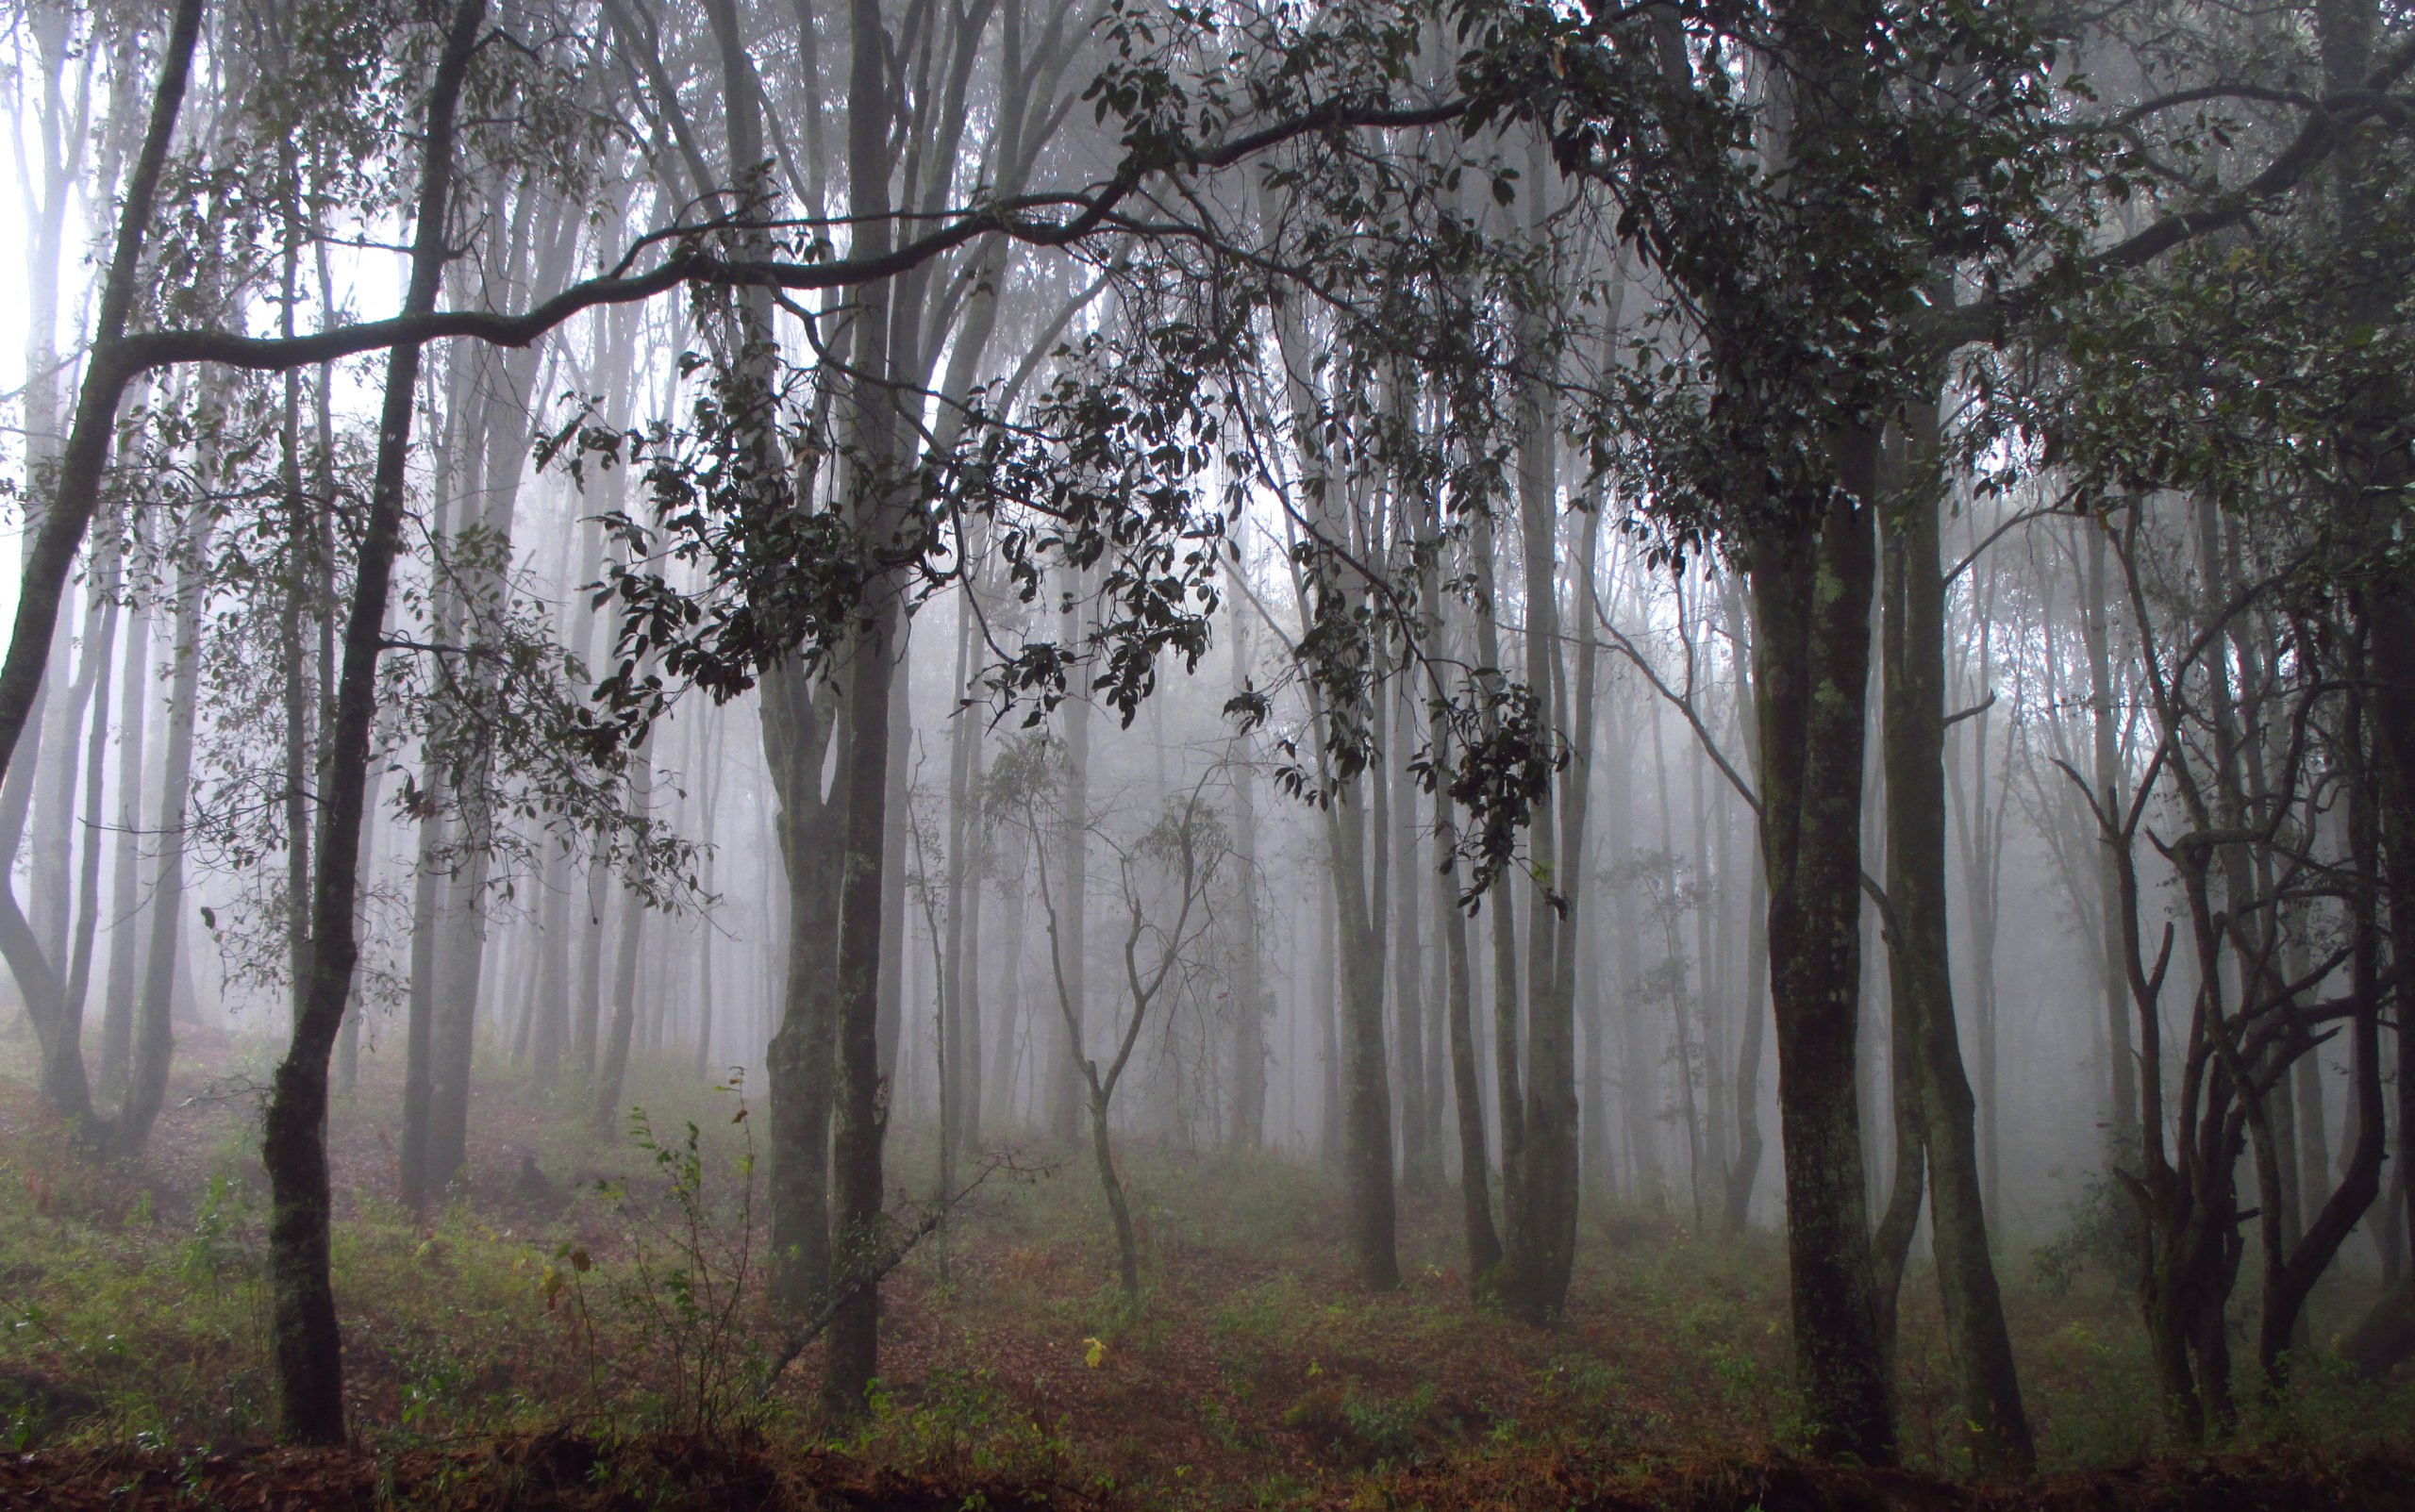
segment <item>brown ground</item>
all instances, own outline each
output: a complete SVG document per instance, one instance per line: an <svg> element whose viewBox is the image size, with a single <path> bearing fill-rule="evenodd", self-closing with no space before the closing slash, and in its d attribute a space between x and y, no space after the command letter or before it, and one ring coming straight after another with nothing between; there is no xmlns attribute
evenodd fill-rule
<svg viewBox="0 0 2415 1512"><path fill-rule="evenodd" d="M265 1190L249 1147L259 1048L204 1039L182 1045L168 1110L142 1170L92 1169L64 1156L8 1046L0 1044L0 1315L21 1318L0 1347L0 1406L16 1400L19 1453L0 1453L0 1507L815 1507L1120 1506L1899 1508L2415 1506L2409 1393L2307 1398L2297 1418L2250 1425L2256 1448L2231 1459L2158 1458L2128 1304L2100 1278L2057 1297L2013 1279L2008 1297L2032 1413L2053 1471L2025 1488L1978 1488L1922 1474L1820 1467L1789 1458L1785 1289L1774 1241L1702 1244L1667 1214L1611 1209L1589 1219L1566 1321L1535 1331L1471 1304L1453 1264L1456 1198L1437 1193L1403 1201L1401 1291L1369 1298L1348 1284L1335 1194L1324 1177L1271 1158L1240 1161L1131 1144L1124 1154L1143 1238L1144 1306L1130 1312L1118 1295L1086 1161L1028 1181L995 1177L959 1211L947 1254L926 1244L884 1288L884 1387L870 1427L827 1449L811 1431L812 1348L790 1368L759 1429L742 1408L670 1409L679 1366L742 1367L777 1343L750 1308L718 1354L685 1354L628 1302L637 1258L675 1269L675 1210L641 1151L592 1146L575 1109L501 1075L479 1084L468 1175L446 1216L415 1222L391 1205L394 1087L374 1075L332 1122L354 1449L326 1454L266 1450L265 1291L252 1268ZM1953 1411L1930 1288L1907 1287L1902 1404L1907 1460L1951 1477ZM667 1138L696 1118L717 1204L748 1125L731 1122L732 1101L666 1071L631 1084ZM910 1130L892 1140L891 1180L927 1188L928 1147ZM594 1271L571 1278L569 1251L591 1254ZM547 1264L578 1285L546 1295Z"/></svg>

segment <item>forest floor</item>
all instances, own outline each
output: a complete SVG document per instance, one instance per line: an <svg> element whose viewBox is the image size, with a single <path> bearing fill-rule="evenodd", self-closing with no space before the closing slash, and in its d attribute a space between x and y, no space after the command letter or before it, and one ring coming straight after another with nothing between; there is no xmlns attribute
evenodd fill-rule
<svg viewBox="0 0 2415 1512"><path fill-rule="evenodd" d="M1333 1179L1279 1157L1203 1155L1126 1139L1123 1158L1142 1239L1141 1304L1121 1296L1091 1168L1036 1144L1012 1152L884 1287L883 1377L863 1424L835 1440L811 1419L819 1354L809 1345L764 1397L754 1387L782 1341L760 1317L759 1185L738 1094L641 1061L626 1099L649 1108L656 1144L595 1139L575 1099L538 1096L502 1071L477 1080L468 1172L441 1214L418 1221L394 1205L392 1054L334 1109L337 1264L355 1447L319 1454L271 1451L264 1183L253 1147L267 1047L190 1034L148 1158L138 1170L83 1161L41 1107L22 1039L0 1047L0 1506L1707 1507L2415 1506L2415 1382L2371 1386L2314 1362L2283 1402L2255 1406L2225 1456L2174 1455L2161 1440L2133 1302L2083 1248L2006 1249L1999 1264L2045 1475L2019 1489L1964 1485L1934 1285L1921 1269L1907 1279L1901 1365L1905 1472L1812 1467L1788 1454L1793 1433L1782 1254L1774 1236L1705 1241L1674 1214L1604 1205L1585 1219L1566 1320L1538 1331L1472 1303L1457 1270L1454 1197L1404 1196L1399 1291L1369 1297L1350 1284ZM889 1174L903 1195L932 1190L932 1143L911 1128L891 1137ZM2369 1299L2344 1282L2318 1300L2317 1339L2345 1327Z"/></svg>

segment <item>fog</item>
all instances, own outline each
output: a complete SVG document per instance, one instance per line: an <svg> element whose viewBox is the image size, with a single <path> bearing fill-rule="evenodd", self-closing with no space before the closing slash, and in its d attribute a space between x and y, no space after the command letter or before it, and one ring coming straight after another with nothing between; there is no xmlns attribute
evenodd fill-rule
<svg viewBox="0 0 2415 1512"><path fill-rule="evenodd" d="M218 1340L239 1406L206 1433L176 1387L115 1397L73 1328L21 1326L3 1368L20 1442L338 1442L544 1420L846 1441L939 1388L936 1334L985 1362L1046 1333L1076 1386L1229 1333L1246 1285L1440 1308L1435 1361L1606 1361L1647 1337L1756 1393L1690 1416L1647 1380L1482 1412L1541 1443L1635 1431L1989 1479L2306 1430L2403 1449L2415 1063L2399 934L2415 917L2415 616L2408 608L2405 19L2383 7L1173 7L1079 0L43 4L9 8L8 90L21 194L6 481L23 533L0 707L8 1164L30 1172L15 1314L68 1317L70 1232L242 1252L143 1292L142 1317L248 1276L255 1335ZM1037 1393L1007 1415L1145 1504L1238 1496L1296 1442L1321 1480L1475 1454L1478 1416L1385 1386L1386 1312L1271 1395L1217 1385L1221 1468L1165 1480L1203 1405L1108 1443L1114 1408ZM615 1288L586 1372L430 1392L379 1339L444 1338L486 1264L530 1328ZM414 1243L452 1279L394 1282L368 1257ZM163 1321L136 1354L199 1348Z"/></svg>

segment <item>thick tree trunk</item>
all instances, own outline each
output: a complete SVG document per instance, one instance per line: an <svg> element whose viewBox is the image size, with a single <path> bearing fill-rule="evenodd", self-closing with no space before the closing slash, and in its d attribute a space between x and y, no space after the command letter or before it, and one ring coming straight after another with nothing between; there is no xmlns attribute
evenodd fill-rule
<svg viewBox="0 0 2415 1512"><path fill-rule="evenodd" d="M1770 968L1777 1033L1792 1322L1805 1422L1816 1452L1889 1464L1895 1454L1894 1407L1881 1355L1874 1299L1856 1055L1860 980L1861 788L1874 560L1872 508L1878 437L1866 429L1833 438L1840 483L1812 523L1753 541L1749 565L1756 607L1754 654L1769 911Z"/></svg>
<svg viewBox="0 0 2415 1512"><path fill-rule="evenodd" d="M882 1162L888 1110L877 1039L885 908L891 762L889 745L904 628L902 586L891 572L874 572L865 579L857 625L841 659L847 738L837 778L844 798L834 1025L836 1080L831 1248L833 1295L821 1396L825 1415L852 1422L867 1410L866 1391L877 1371L879 1304L876 1273L884 1245ZM856 320L848 434L852 459L848 504L868 554L895 550L908 526L896 480L886 474L901 429L895 395L880 379L891 371L889 286L865 289ZM878 258L893 244L890 178L888 58L879 0L851 0L851 60L848 111L849 211L854 220L853 255Z"/></svg>
<svg viewBox="0 0 2415 1512"><path fill-rule="evenodd" d="M788 882L788 925L778 1022L766 1053L772 1134L768 1190L771 1234L771 1295L774 1305L793 1316L815 1316L825 1304L830 1278L830 1235L827 1196L834 1006L831 979L837 942L839 878L826 860L839 837L841 794L825 800L821 784L825 754L835 737L828 711L818 706L800 668L785 664L768 670L762 683L764 744L778 803L779 853Z"/></svg>

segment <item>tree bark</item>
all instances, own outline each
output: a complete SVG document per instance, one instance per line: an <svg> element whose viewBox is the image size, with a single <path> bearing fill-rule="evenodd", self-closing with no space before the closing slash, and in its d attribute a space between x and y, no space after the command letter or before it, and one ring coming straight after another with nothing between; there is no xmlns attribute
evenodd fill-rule
<svg viewBox="0 0 2415 1512"><path fill-rule="evenodd" d="M420 349L406 343L390 354L375 479L346 630L314 878L311 978L299 988L292 1039L275 1075L264 1121L262 1155L271 1181L270 1264L279 1433L290 1443L338 1444L344 1437L342 1361L329 1268L330 1199L325 1134L329 1055L344 1013L358 954L355 916L360 837L380 643L406 497L406 470ZM407 313L433 310L446 251L456 109L485 11L483 0L463 0L452 16L428 96ZM198 0L186 0L183 12L198 13Z"/></svg>
<svg viewBox="0 0 2415 1512"><path fill-rule="evenodd" d="M1960 1055L1950 972L1945 800L1945 585L1939 552L1939 433L1934 402L1907 407L1907 456L1899 486L1883 507L1889 617L1883 667L1890 957L1898 1030L1892 1057L1909 1062L1919 1084L1916 1103L1932 1188L1933 1243L1964 1429L1982 1472L2025 1478L2036 1461L1989 1246L1973 1095Z"/></svg>
<svg viewBox="0 0 2415 1512"><path fill-rule="evenodd" d="M143 987L134 1027L131 1072L124 1108L112 1140L119 1155L130 1158L140 1155L164 1100L173 1047L172 1012L184 907L184 868L201 655L202 612L209 573L208 552L217 521L204 511L188 523L179 545L174 662L157 828L158 849Z"/></svg>
<svg viewBox="0 0 2415 1512"><path fill-rule="evenodd" d="M1254 1153L1263 1145L1267 1055L1261 962L1261 933L1255 769L1238 737L1229 755L1237 864L1239 956L1233 1015L1233 1093L1229 1140L1235 1149ZM1252 640L1252 616L1236 611L1233 615L1233 690L1237 697L1253 686L1255 666Z"/></svg>
<svg viewBox="0 0 2415 1512"><path fill-rule="evenodd" d="M1831 438L1840 483L1809 522L1774 529L1751 544L1749 567L1756 608L1754 654L1772 989L1777 1033L1792 1322L1805 1420L1815 1452L1890 1464L1895 1453L1894 1407L1881 1355L1874 1290L1855 1052L1859 1006L1861 788L1874 552L1872 539L1877 435L1859 429Z"/></svg>
<svg viewBox="0 0 2415 1512"><path fill-rule="evenodd" d="M843 650L842 677L849 737L837 780L845 794L834 1023L836 1079L831 1323L825 1340L822 1407L834 1421L854 1421L867 1410L866 1390L876 1373L879 1310L877 1277L883 1241L882 1156L889 1107L877 1040L883 938L892 701L904 628L902 587L891 569L866 575L854 634ZM890 371L891 288L867 286L855 323L854 373L850 392L851 508L867 552L882 557L898 547L909 524L896 480L888 475L902 425L895 395L882 380ZM893 245L890 179L888 60L879 0L851 0L851 58L848 107L849 213L853 218L853 255L879 257Z"/></svg>
<svg viewBox="0 0 2415 1512"><path fill-rule="evenodd" d="M591 1130L599 1139L610 1140L618 1134L624 1110L620 1105L638 1016L640 945L647 905L640 889L644 878L641 862L631 868L634 874L625 882L612 990L612 1010L591 1109ZM652 759L646 744L641 744L631 760L628 780L631 808L641 824L648 811L653 785Z"/></svg>
<svg viewBox="0 0 2415 1512"><path fill-rule="evenodd" d="M1738 1137L1736 1157L1727 1176L1726 1219L1729 1232L1740 1235L1749 1224L1751 1203L1764 1149L1759 1118L1759 1078L1767 1020L1766 873L1762 867L1751 866L1745 918L1745 949L1740 965L1745 976L1744 1013L1735 1092ZM1730 573L1724 586L1725 613L1731 643L1744 649L1735 658L1735 709L1740 738L1748 770L1758 768L1757 728L1752 714L1751 648L1756 638L1737 580ZM1757 850L1757 814L1748 817L1754 826Z"/></svg>
<svg viewBox="0 0 2415 1512"><path fill-rule="evenodd" d="M127 615L121 692L116 833L111 864L111 924L106 993L103 1006L99 1086L104 1098L121 1099L131 1073L131 1053L141 941L149 919L140 908L142 816L142 804L147 774L145 756L150 684L151 602L148 594L136 593ZM147 525L139 510L134 524L136 550L141 551Z"/></svg>

